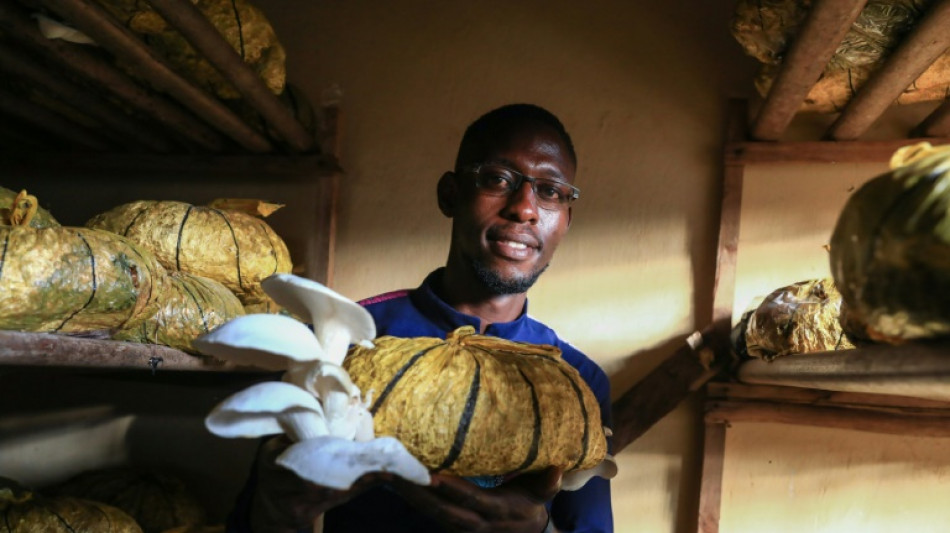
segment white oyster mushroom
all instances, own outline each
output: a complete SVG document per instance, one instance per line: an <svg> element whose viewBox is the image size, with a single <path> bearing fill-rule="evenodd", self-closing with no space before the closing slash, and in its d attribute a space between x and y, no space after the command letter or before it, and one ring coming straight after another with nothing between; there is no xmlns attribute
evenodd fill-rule
<svg viewBox="0 0 950 533"><path fill-rule="evenodd" d="M608 454L602 461L592 468L583 470L577 470L566 472L562 477L561 486L561 490L570 491L575 491L581 488L592 478L596 476L602 477L606 479L611 479L617 475L618 468L614 457Z"/></svg>
<svg viewBox="0 0 950 533"><path fill-rule="evenodd" d="M276 461L305 479L326 487L348 489L356 479L369 472L391 472L413 482L426 485L430 483L429 471L393 437L375 438L372 415L369 411L372 390L363 401L361 393L341 364L351 343L358 343L371 348L376 332L372 317L365 309L316 282L288 274L277 274L262 282L265 291L280 305L297 315L311 317L314 331L294 319L278 315L247 315L233 320L196 340L193 345L200 351L237 364L284 371L283 381L261 383L232 395L216 407L206 418L206 426L212 433L224 437L255 437L285 433L295 442Z"/></svg>
<svg viewBox="0 0 950 533"><path fill-rule="evenodd" d="M362 442L373 440L375 437L374 423L372 415L368 408L372 401L369 396L365 401L358 406L354 408L356 412L356 429L353 439Z"/></svg>
<svg viewBox="0 0 950 533"><path fill-rule="evenodd" d="M291 274L279 273L270 276L261 282L262 289L277 303L298 316L309 316L316 336L324 351L326 360L339 365L343 361L350 344L357 343L369 348L373 346L372 341L376 336L375 322L370 314L361 306L319 283L312 280Z"/></svg>
<svg viewBox="0 0 950 533"><path fill-rule="evenodd" d="M227 398L214 408L206 418L205 424L209 431L221 437L232 438L240 437L249 438L285 433L294 441L302 441L327 435L328 431L323 409L315 397L303 389L283 382L263 382L238 392Z"/></svg>
<svg viewBox="0 0 950 533"><path fill-rule="evenodd" d="M284 380L304 389L315 395L323 406L328 428L331 435L353 440L361 423L359 408L365 409L367 404L361 401L361 394L359 389L352 381L348 373L339 365L329 362L319 360L308 364L296 365L285 374Z"/></svg>
<svg viewBox="0 0 950 533"><path fill-rule="evenodd" d="M291 446L276 459L277 463L294 471L302 478L320 485L339 490L348 490L354 482L367 473L376 472L390 472L410 481L422 485L429 485L431 480L428 470L406 450L402 443L392 437L383 437L364 442L355 442L333 437L321 437L297 443Z"/></svg>
<svg viewBox="0 0 950 533"><path fill-rule="evenodd" d="M253 314L237 317L192 341L193 346L201 352L240 365L256 366L268 370L287 370L297 362L308 362L322 358L324 353L322 348L314 335L307 326L295 319L286 316L273 314Z"/></svg>

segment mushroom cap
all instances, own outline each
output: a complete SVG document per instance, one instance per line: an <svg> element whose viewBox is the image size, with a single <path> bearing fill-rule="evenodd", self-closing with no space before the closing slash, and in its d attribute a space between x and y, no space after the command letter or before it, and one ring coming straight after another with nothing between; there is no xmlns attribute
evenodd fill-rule
<svg viewBox="0 0 950 533"><path fill-rule="evenodd" d="M37 20L39 30L44 37L48 39L60 39L70 42L80 44L97 44L94 40L84 33L77 29L50 18L36 12L32 17Z"/></svg>
<svg viewBox="0 0 950 533"><path fill-rule="evenodd" d="M261 285L264 291L277 303L298 316L309 316L319 339L323 339L325 335L320 331L325 327L338 327L337 323L342 324L349 330L349 338L356 342L376 338L376 329L374 320L366 309L329 288L315 281L291 274L279 273L270 276L262 281Z"/></svg>
<svg viewBox="0 0 950 533"><path fill-rule="evenodd" d="M322 356L323 350L315 336L306 325L290 317L273 314L251 314L235 318L192 341L192 345L201 352L240 365L247 365L272 370L286 370L291 361L306 361L318 359Z"/></svg>
<svg viewBox="0 0 950 533"><path fill-rule="evenodd" d="M293 471L302 478L318 485L338 490L348 490L356 480L365 474L373 472L391 472L409 481L422 485L429 485L431 480L428 470L414 457L405 448L399 441L392 437L384 437L362 442L328 436L314 438L291 445L277 458L276 463Z"/></svg>
<svg viewBox="0 0 950 533"><path fill-rule="evenodd" d="M281 433L308 434L320 433L320 429L288 428L287 424L325 424L321 405L313 395L291 384L280 382L266 382L253 385L230 396L217 405L205 419L207 429L218 436L230 438L240 437L251 438ZM313 413L313 417L300 417L301 413Z"/></svg>

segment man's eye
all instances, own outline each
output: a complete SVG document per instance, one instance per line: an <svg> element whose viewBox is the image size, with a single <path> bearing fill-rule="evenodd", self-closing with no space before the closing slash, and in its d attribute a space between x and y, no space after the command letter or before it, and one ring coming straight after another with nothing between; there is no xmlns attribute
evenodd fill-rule
<svg viewBox="0 0 950 533"><path fill-rule="evenodd" d="M496 173L486 173L483 177L483 184L487 187L500 190L509 189L512 185L512 179L504 174Z"/></svg>
<svg viewBox="0 0 950 533"><path fill-rule="evenodd" d="M566 196L562 189L556 185L538 182L536 192L539 197L543 199L559 201Z"/></svg>

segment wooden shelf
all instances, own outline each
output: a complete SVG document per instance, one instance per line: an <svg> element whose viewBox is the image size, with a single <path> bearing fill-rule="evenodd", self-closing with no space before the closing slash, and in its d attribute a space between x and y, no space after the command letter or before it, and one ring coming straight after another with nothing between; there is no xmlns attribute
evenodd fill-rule
<svg viewBox="0 0 950 533"><path fill-rule="evenodd" d="M782 424L843 429L882 434L950 438L950 340L938 342L910 342L900 346L877 344L849 350L778 357L770 362L759 359L742 361L706 384L704 454L697 529L698 533L718 533L726 434L732 425L741 423ZM745 188L747 166L758 166L757 171L768 170L769 165L807 163L885 163L897 147L908 144L909 140L773 142L759 142L747 129L757 122L748 120L746 102L733 101L727 138L725 144L720 229L712 314L713 322L731 325L735 312L745 304L736 301L740 244L750 242L739 238L742 225L757 222L754 212L742 209L744 202L763 211L766 207L755 205L756 196L742 197L756 188ZM813 205L787 202L778 206L804 213ZM730 350L717 349L717 359L728 358ZM854 185L846 173L840 190ZM760 125L772 120L759 115ZM943 137L946 133L934 131L929 134Z"/></svg>
<svg viewBox="0 0 950 533"><path fill-rule="evenodd" d="M337 190L341 171L337 163L339 109L332 97L314 110L303 100L294 110L273 94L192 3L182 0L155 0L148 3L240 92L240 101L222 101L182 76L144 41L90 0L0 0L0 72L26 84L57 104L51 111L16 92L0 88L0 164L5 170L1 185L14 190L27 189L63 226L81 226L93 216L127 202L142 200L172 200L201 205L218 198L254 198L285 205L265 221L287 244L297 274L330 285L332 276ZM224 371L240 371L221 362L161 346L43 334L0 331L0 365L11 367ZM100 46L93 47L43 37L31 15L36 12L51 14L90 36ZM115 58L136 66L136 77L116 67Z"/></svg>
<svg viewBox="0 0 950 533"><path fill-rule="evenodd" d="M170 370L244 372L264 372L259 368L239 367L208 356L194 355L164 346L40 333L9 331L0 331L0 365L76 368L117 369L136 369L149 372Z"/></svg>
<svg viewBox="0 0 950 533"><path fill-rule="evenodd" d="M916 384L909 389L892 386L903 381L911 384L930 368L944 372L950 362L945 350L942 361L912 354L904 364L892 360L900 358L891 350L891 363L884 360L884 351L856 353L836 352L841 357L824 365L814 365L808 374L816 379L810 387L711 382L706 385L704 457L697 532L702 533L718 533L726 446L726 433L734 424L784 424L798 426L831 428L889 435L950 438L950 402L895 394L899 392L917 393ZM869 392L844 392L817 388L830 383L821 376L849 377L865 385L854 390L864 389ZM797 360L799 356L787 356L784 363L782 358L772 363L753 361L751 366L758 371L762 365L778 364L777 369L785 367L790 375L795 372L789 365L808 364ZM870 375L864 376L862 368L866 363L871 369ZM778 383L783 379L761 379ZM814 359L827 354L814 354ZM855 360L847 363L848 355ZM936 356L937 352L927 353Z"/></svg>

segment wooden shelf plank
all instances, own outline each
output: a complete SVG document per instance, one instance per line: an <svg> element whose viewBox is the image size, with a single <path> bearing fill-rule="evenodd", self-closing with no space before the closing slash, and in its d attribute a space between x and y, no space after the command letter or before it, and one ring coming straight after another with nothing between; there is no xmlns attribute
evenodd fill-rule
<svg viewBox="0 0 950 533"><path fill-rule="evenodd" d="M683 346L675 352L614 402L612 408L614 426L613 435L613 454L618 453L642 435L692 393L700 388L718 373L721 365L715 365L711 348L694 349L685 341Z"/></svg>
<svg viewBox="0 0 950 533"><path fill-rule="evenodd" d="M701 483L701 487L697 533L718 533L721 505L722 478L725 453L726 425L718 423L705 423L704 450Z"/></svg>
<svg viewBox="0 0 950 533"><path fill-rule="evenodd" d="M917 410L942 410L950 412L950 402L886 394L834 391L810 388L773 385L758 385L730 382L710 382L706 388L707 400L760 401L769 401L794 404L842 406L855 408Z"/></svg>
<svg viewBox="0 0 950 533"><path fill-rule="evenodd" d="M165 346L106 340L82 338L54 334L11 331L0 331L0 365L34 366L74 368L140 369L147 372L171 370L244 372L262 372L261 368L239 367L207 356L193 355Z"/></svg>
<svg viewBox="0 0 950 533"><path fill-rule="evenodd" d="M802 387L836 391L894 395L950 402L950 343L944 342L917 342L896 346L882 344L865 346L858 349L795 355L780 357L770 362L758 359L749 360L741 364L736 373L737 379L744 383Z"/></svg>
<svg viewBox="0 0 950 533"><path fill-rule="evenodd" d="M934 145L950 143L949 138L940 138L922 137L922 138L879 141L803 141L771 143L767 142L736 142L728 143L725 148L725 165L736 165L780 163L847 163L888 162L893 154L898 148L919 142L927 141Z"/></svg>
<svg viewBox="0 0 950 533"><path fill-rule="evenodd" d="M950 416L946 412L936 413L922 413L888 412L827 406L813 406L765 402L745 401L741 402L723 401L713 401L707 403L705 419L707 424L762 423L774 423L855 430L875 433L903 435L908 434L943 438L950 437Z"/></svg>
<svg viewBox="0 0 950 533"><path fill-rule="evenodd" d="M25 174L38 179L66 174L74 178L100 178L112 176L127 182L132 174L139 181L157 177L163 177L170 173L197 178L207 182L231 183L247 180L266 181L311 181L319 177L329 177L341 171L332 156L310 155L284 156L260 155L216 155L202 154L190 155L113 153L109 154L83 153L71 153L67 156L55 153L13 152L0 152L0 163L6 171L12 174Z"/></svg>

